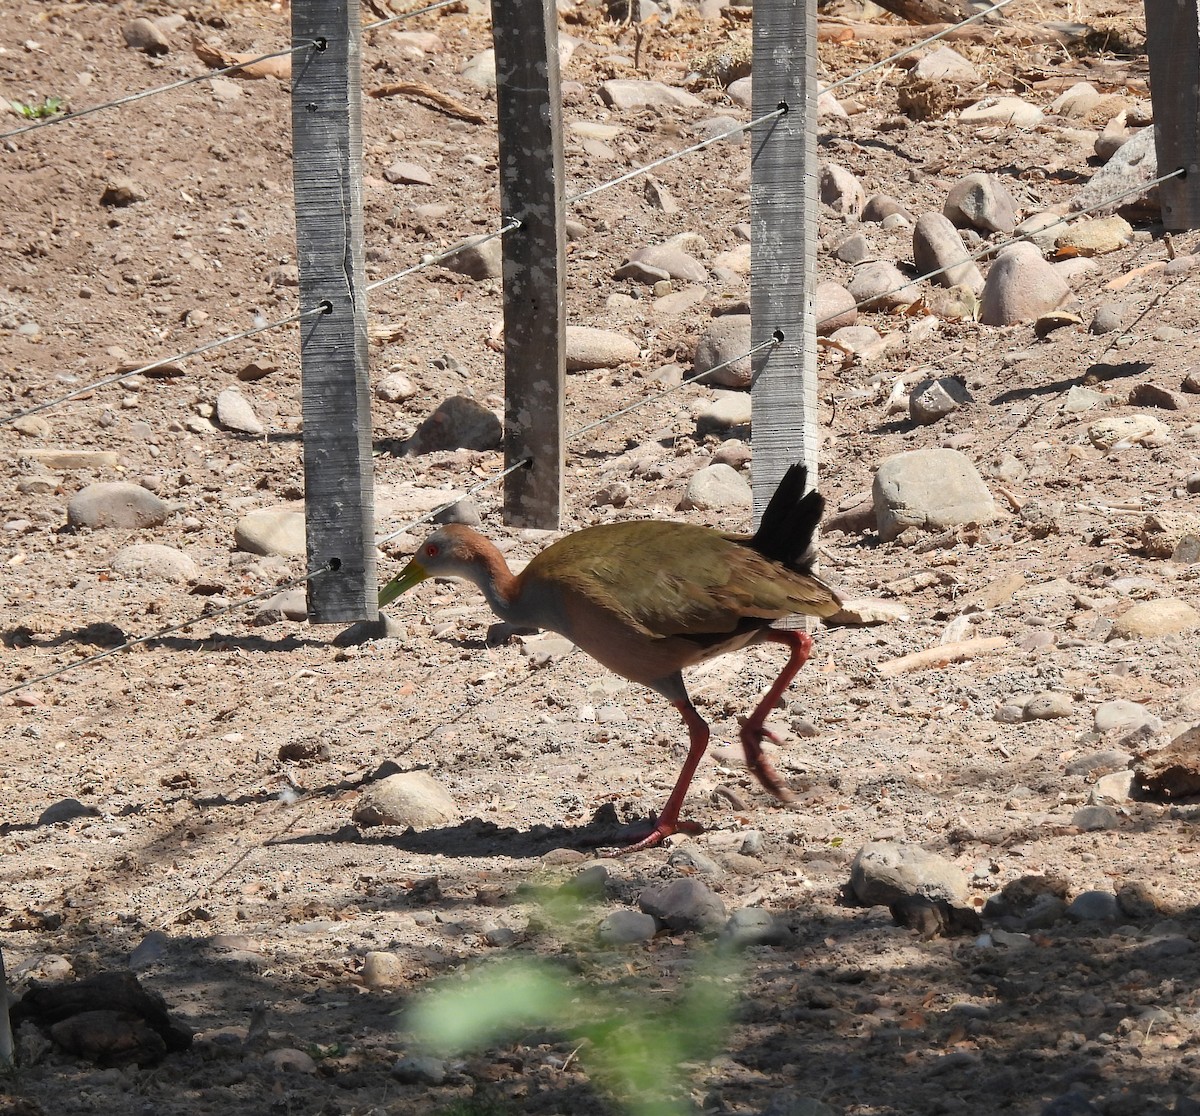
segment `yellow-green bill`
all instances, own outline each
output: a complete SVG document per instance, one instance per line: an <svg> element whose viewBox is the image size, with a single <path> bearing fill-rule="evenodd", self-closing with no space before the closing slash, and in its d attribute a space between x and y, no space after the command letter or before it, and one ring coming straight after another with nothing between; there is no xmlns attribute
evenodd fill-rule
<svg viewBox="0 0 1200 1116"><path fill-rule="evenodd" d="M379 593L378 607L385 607L409 589L426 579L428 575L423 567L413 559L401 572L382 587Z"/></svg>

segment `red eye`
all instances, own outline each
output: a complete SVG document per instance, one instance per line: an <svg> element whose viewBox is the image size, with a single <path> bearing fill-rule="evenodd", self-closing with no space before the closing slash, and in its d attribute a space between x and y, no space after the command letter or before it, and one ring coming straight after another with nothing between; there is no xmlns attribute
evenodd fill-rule
<svg viewBox="0 0 1200 1116"><path fill-rule="evenodd" d="M439 547L435 544L428 544L425 548L425 555L429 558L436 558L439 552Z"/></svg>

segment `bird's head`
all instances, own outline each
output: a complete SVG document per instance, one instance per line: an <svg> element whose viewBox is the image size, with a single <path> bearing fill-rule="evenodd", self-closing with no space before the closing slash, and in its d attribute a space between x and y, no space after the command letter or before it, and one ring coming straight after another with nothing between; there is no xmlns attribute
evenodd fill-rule
<svg viewBox="0 0 1200 1116"><path fill-rule="evenodd" d="M454 577L478 581L481 568L480 559L480 545L485 541L471 529L455 524L443 526L428 537L401 572L380 589L378 605L383 608L409 589L430 577Z"/></svg>

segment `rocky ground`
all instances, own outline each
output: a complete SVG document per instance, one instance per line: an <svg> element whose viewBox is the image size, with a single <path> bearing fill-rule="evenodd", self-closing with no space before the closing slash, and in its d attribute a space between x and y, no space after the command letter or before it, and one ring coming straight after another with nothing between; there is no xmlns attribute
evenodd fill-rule
<svg viewBox="0 0 1200 1116"><path fill-rule="evenodd" d="M66 674L40 677L119 643L248 599L304 571L288 540L302 492L297 327L282 327L0 425L1 661L4 801L0 944L13 988L129 971L162 997L191 1047L176 1051L108 1016L18 1030L19 1067L0 1081L0 1112L598 1113L618 1110L598 1086L597 1045L580 1043L580 1021L607 994L630 1027L693 988L735 989L734 1017L687 1057L678 1094L710 1113L1194 1113L1200 1110L1195 724L1200 723L1196 233L1164 234L1153 203L1129 199L1118 221L1045 230L1033 251L967 265L961 257L1068 214L1116 147L1152 118L1140 9L1015 2L1001 20L950 42L962 63L890 64L824 102L820 276L827 311L879 297L821 343L821 488L830 503L821 567L851 601L777 711L775 762L800 799L782 809L742 769L736 726L782 665L768 646L695 670L690 691L715 734L687 804L705 834L595 866L593 855L662 804L684 756L684 734L673 709L551 638L496 639L483 599L459 586L428 584L396 603L386 638L356 643L302 621L294 596L239 609ZM8 199L0 240L0 415L9 417L93 382L296 311L286 80L228 76L4 140L0 179ZM728 141L582 203L573 211L567 299L572 325L606 330L606 364L570 374L565 406L573 430L737 350L747 292L748 146ZM490 29L474 3L368 34L363 85L421 81L454 101L395 95L365 102L367 260L376 279L498 224L493 100L478 70ZM679 5L672 20L628 28L588 0L560 6L569 193L745 120L742 14ZM454 395L502 409L499 282L437 267L377 293L370 304L380 533L389 532L499 469L494 448L399 452L435 408ZM0 10L0 96L38 118L206 72L189 41L248 55L287 45L287 13L260 1L66 3L17 0ZM741 391L690 384L603 427L568 455L564 528L653 515L745 530L751 438ZM461 1055L428 1051L405 1014L434 980L513 958L558 961L575 982L576 1016ZM819 48L827 85L915 40L891 16L830 8ZM440 819L421 828L367 824L364 806L406 773L425 773ZM900 910L853 858L871 841L867 863L902 855L940 904ZM490 488L473 505L514 562L533 555L547 536L505 529ZM615 80L662 83L673 102L617 108ZM954 287L910 282L932 261L959 264ZM742 944L737 974L714 970L711 941ZM570 881L583 906L564 924L551 899ZM405 533L380 558L389 575L417 541ZM111 1007L130 987L106 983L87 1006ZM1049 20L1078 24L1065 45L1047 30ZM945 512L951 478L969 506ZM281 533L255 543L266 513Z"/></svg>

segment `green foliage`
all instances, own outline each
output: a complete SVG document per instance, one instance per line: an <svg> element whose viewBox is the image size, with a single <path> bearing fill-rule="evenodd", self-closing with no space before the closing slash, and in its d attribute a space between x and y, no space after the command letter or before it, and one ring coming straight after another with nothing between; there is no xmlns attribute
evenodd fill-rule
<svg viewBox="0 0 1200 1116"><path fill-rule="evenodd" d="M615 973L605 973L599 954L577 932L584 923L594 926L573 899L573 917L567 916L561 897L554 902L553 920L573 943L568 948L570 969L555 962L526 958L511 958L482 965L465 980L439 986L421 998L407 1015L406 1026L431 1050L446 1056L515 1039L528 1030L544 1029L561 1035L576 1046L579 1062L597 1086L612 1096L632 1116L683 1116L690 1111L686 1076L689 1064L706 1062L720 1050L730 1019L738 984L736 960L727 952L709 951L697 958L693 977L676 996L660 996L642 982L630 980L624 965Z"/></svg>
<svg viewBox="0 0 1200 1116"><path fill-rule="evenodd" d="M11 102L13 109L22 117L33 120L53 117L60 112L64 111L64 100L59 97L47 97L40 103Z"/></svg>

